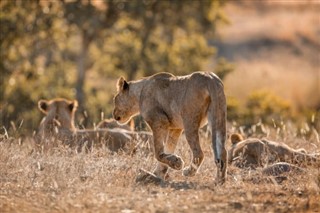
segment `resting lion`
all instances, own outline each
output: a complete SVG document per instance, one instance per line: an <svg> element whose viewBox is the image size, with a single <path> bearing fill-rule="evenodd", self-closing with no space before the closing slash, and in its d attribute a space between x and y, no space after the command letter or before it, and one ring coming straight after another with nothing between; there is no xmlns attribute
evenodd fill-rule
<svg viewBox="0 0 320 213"><path fill-rule="evenodd" d="M199 142L199 128L208 122L212 133L212 147L214 151L215 161L217 168L217 181L222 183L226 180L227 162L227 152L225 148L226 130L226 101L224 93L223 83L215 74L208 72L196 72L186 76L175 76L169 73L161 73L135 81L128 82L122 77L118 80L117 87L117 93L114 99L114 108L113 113L114 119L121 123L125 123L132 117L140 113L152 130L154 138L154 151L158 164L154 174L161 178L165 177L169 167L177 170L181 170L184 164L183 160L174 153L178 140L183 130L184 130L188 143L192 151L193 155L190 165L183 170L183 175L188 176L192 176L196 174L203 160L204 155Z"/></svg>
<svg viewBox="0 0 320 213"><path fill-rule="evenodd" d="M46 115L42 120L40 124L37 136L44 140L48 139L52 136L58 136L62 139L65 134L65 136L70 135L76 131L74 123L74 117L78 106L78 102L76 100L72 101L59 98L54 99L49 101L43 100L38 101L38 109Z"/></svg>
<svg viewBox="0 0 320 213"><path fill-rule="evenodd" d="M97 126L96 131L103 131L107 129L110 131L115 131L123 133L129 136L130 136L132 142L135 143L131 151L131 154L134 154L138 149L142 151L144 153L148 155L149 154L152 152L151 145L153 141L153 136L151 132L147 131L135 131L127 130L126 126L124 125L125 128L122 128L122 125L118 125L121 127L113 127L109 126L109 128L103 128L103 125L99 126Z"/></svg>
<svg viewBox="0 0 320 213"><path fill-rule="evenodd" d="M131 150L135 153L138 148L142 149L141 148L145 150L147 154L149 154L151 149L150 146L153 140L153 136L151 132L147 131L133 131L134 127L134 122L132 118L130 121L130 125L125 124L121 126L118 122L113 119L103 119L96 127L97 130L108 129L116 129L126 134L131 136L134 141L137 142L136 146Z"/></svg>
<svg viewBox="0 0 320 213"><path fill-rule="evenodd" d="M294 149L290 147L284 143L280 142L276 142L265 139L259 139L255 138L243 139L242 135L236 134L232 134L230 138L232 143L232 145L228 152L228 162L231 163L235 162L235 165L241 167L251 167L253 168L266 165L271 163L280 162L285 162L295 164L313 164L318 162L319 158L315 155L307 154L304 149Z"/></svg>
<svg viewBox="0 0 320 213"><path fill-rule="evenodd" d="M117 122L113 119L105 119L98 123L98 124L96 128L99 129L109 128L110 129L119 128L124 129L130 131L131 131L134 129L133 126L132 120L130 125L124 124L126 125L119 125L118 122Z"/></svg>
<svg viewBox="0 0 320 213"><path fill-rule="evenodd" d="M38 102L38 106L41 112L42 112L46 115L43 119L40 124L39 129L37 136L38 142L47 142L47 145L56 141L61 141L65 144L70 146L74 146L78 147L79 152L85 143L87 148L93 147L91 146L104 145L112 151L117 151L122 149L132 141L132 137L128 134L120 129L113 129L83 130L76 129L74 123L74 116L77 109L78 104L76 100L72 101L64 99L58 98L49 101L41 100Z"/></svg>

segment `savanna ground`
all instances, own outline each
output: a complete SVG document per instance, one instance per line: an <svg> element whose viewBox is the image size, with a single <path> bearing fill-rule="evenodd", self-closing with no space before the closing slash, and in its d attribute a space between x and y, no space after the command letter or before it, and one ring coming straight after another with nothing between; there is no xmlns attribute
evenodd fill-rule
<svg viewBox="0 0 320 213"><path fill-rule="evenodd" d="M57 147L45 153L35 151L33 138L20 138L18 129L15 133L0 135L0 212L320 212L320 168L306 167L307 175L290 174L279 178L262 176L259 171L246 171L229 166L227 183L221 187L214 184L216 169L210 147L210 142L203 135L201 139L206 158L198 174L191 178L183 177L180 171L170 171L170 180L165 183L151 184L135 183L140 168L152 170L156 162L152 154L139 149L135 155L130 156L125 153L113 154L106 150L96 149L89 153L75 153L71 148ZM223 56L235 63L236 71L228 76L225 83L227 94L243 99L250 91L261 88L267 88L292 101L298 106L311 105L319 99L319 40L319 8L317 4L310 7L280 6L276 8L265 7L261 8L251 5L227 4L226 11L233 24L221 31L222 41L218 42L218 55ZM301 134L305 130L296 128L289 123L280 126L267 127L261 132L257 132L258 126L252 126L252 136L267 136L271 139L284 142L295 148L303 148L312 153L320 151L319 131L314 129L310 135ZM190 153L186 143L182 137L176 152L188 163L190 159ZM230 125L227 131L232 132L241 131L239 127Z"/></svg>
<svg viewBox="0 0 320 213"><path fill-rule="evenodd" d="M223 186L215 185L214 179L216 171L210 146L210 142L203 134L201 137L206 158L199 172L195 177L189 178L183 177L180 171L170 170L169 180L165 182L135 182L141 168L152 171L156 163L153 154L139 149L133 156L125 153L114 154L104 149L95 149L89 153L77 153L72 149L61 146L45 152L35 151L32 138L20 140L2 135L0 146L0 212L320 212L320 168L306 167L307 175L288 174L277 177L269 177L261 175L260 171L241 170L232 166L229 167L227 182ZM308 152L320 152L320 143L316 130L309 140L295 138L295 129L265 128L271 139L283 140L288 144L296 148L304 147ZM190 159L190 151L183 136L177 148L177 154L181 155L187 164ZM240 131L235 127L230 127L231 131Z"/></svg>

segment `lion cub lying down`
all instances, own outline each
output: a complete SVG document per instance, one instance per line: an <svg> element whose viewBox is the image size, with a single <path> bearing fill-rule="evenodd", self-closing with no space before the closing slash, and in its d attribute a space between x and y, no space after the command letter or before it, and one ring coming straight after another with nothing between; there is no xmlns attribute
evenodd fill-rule
<svg viewBox="0 0 320 213"><path fill-rule="evenodd" d="M296 150L281 142L276 142L265 139L259 139L255 138L245 139L239 134L232 134L230 138L232 143L232 145L228 152L228 160L229 164L233 163L235 165L239 167L246 167L255 168L260 166L264 166L271 163L280 162L284 162L301 165L302 164L310 164L319 163L320 160L318 156L307 154L304 149L300 149Z"/></svg>
<svg viewBox="0 0 320 213"><path fill-rule="evenodd" d="M130 144L132 144L133 138L132 134L128 131L119 128L111 129L100 129L92 130L88 129L82 130L76 129L74 123L74 117L78 104L76 100L72 101L59 98L48 101L41 99L38 103L39 110L46 115L40 123L37 139L38 145L45 141L49 146L55 142L60 141L64 144L77 148L79 152L83 148L91 148L94 146L105 146L112 151L118 151L125 148Z"/></svg>
<svg viewBox="0 0 320 213"><path fill-rule="evenodd" d="M123 125L118 124L118 122L117 122L113 119L105 119L98 123L98 126L97 124L96 129L114 129L118 128L123 129L129 131L130 131L134 130L133 125L134 125L131 119L130 124L130 125L125 124Z"/></svg>

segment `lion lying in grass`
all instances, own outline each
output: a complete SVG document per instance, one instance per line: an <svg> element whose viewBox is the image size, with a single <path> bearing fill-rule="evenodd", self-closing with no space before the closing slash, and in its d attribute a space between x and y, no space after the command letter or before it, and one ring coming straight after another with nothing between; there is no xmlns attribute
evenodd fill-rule
<svg viewBox="0 0 320 213"><path fill-rule="evenodd" d="M114 119L121 123L125 123L132 117L140 113L152 130L154 138L154 148L155 156L158 161L158 165L154 172L156 176L163 178L165 177L169 167L177 170L181 170L184 164L183 160L174 153L178 140L183 130L193 155L190 165L183 169L183 175L188 176L194 176L203 162L204 155L199 142L199 128L208 122L212 135L212 147L214 151L215 162L217 166L217 181L222 183L226 180L227 162L227 152L225 148L226 130L226 102L223 85L220 79L212 73L206 72L197 72L186 76L175 76L169 73L161 73L136 81L127 82L123 77L119 79L117 85L117 94L114 98L114 109L113 113Z"/></svg>
<svg viewBox="0 0 320 213"><path fill-rule="evenodd" d="M124 129L130 131L134 130L132 119L130 125L125 124L123 125L119 125L118 122L117 122L113 119L105 119L98 123L98 126L97 124L96 129L106 129L104 128L111 129L119 128Z"/></svg>
<svg viewBox="0 0 320 213"><path fill-rule="evenodd" d="M71 101L65 99L57 98L49 101L41 100L38 102L38 106L41 112L42 112L46 115L43 119L40 124L39 129L37 136L38 145L42 142L46 142L46 144L51 144L55 142L60 141L64 144L73 147L77 147L79 152L83 147L91 149L94 146L104 146L104 145L112 151L117 151L124 148L131 143L133 139L128 132L123 131L120 129L112 129L82 130L76 129L74 123L74 118L76 110L78 105L77 101Z"/></svg>
<svg viewBox="0 0 320 213"><path fill-rule="evenodd" d="M144 150L148 155L151 151L150 143L151 144L153 140L153 136L151 132L145 131L133 131L134 127L134 123L132 118L129 125L125 124L121 125L113 119L105 119L100 122L99 123L96 127L97 130L106 129L114 129L122 132L132 137L133 141L138 142L132 150L132 153L136 152L138 148Z"/></svg>
<svg viewBox="0 0 320 213"><path fill-rule="evenodd" d="M319 156L309 154L308 155L304 149L294 149L290 147L284 143L271 141L266 139L259 139L255 138L245 139L239 134L232 134L230 138L232 145L228 152L228 161L230 165L232 163L239 167L249 167L254 168L258 167L263 166L277 162L285 162L298 165L307 164L316 164L320 162Z"/></svg>

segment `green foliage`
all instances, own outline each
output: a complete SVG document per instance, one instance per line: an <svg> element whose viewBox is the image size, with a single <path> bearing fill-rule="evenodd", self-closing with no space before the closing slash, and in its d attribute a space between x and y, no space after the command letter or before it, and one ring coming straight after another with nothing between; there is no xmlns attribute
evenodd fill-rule
<svg viewBox="0 0 320 213"><path fill-rule="evenodd" d="M16 0L1 0L0 5L0 25L1 29L0 38L1 56L0 65L0 125L10 129L10 121L16 123L24 120L23 126L28 130L35 130L40 122L41 115L36 105L39 99L51 99L57 97L62 97L70 99L77 99L80 103L79 117L80 123L86 126L100 120L102 113L106 117L110 116L112 105L112 98L115 91L115 79L121 75L131 79L164 71L180 74L186 74L203 68L210 57L214 55L215 49L207 43L208 38L214 35L218 24L228 22L222 11L224 0L195 1L191 0L183 1L176 0L170 1L155 0L141 1L131 1L121 0L117 1L103 0L99 1L63 0L59 1L51 0L42 1Z"/></svg>
<svg viewBox="0 0 320 213"><path fill-rule="evenodd" d="M240 104L238 100L236 98L232 97L227 97L227 120L231 121L238 120L240 117Z"/></svg>
<svg viewBox="0 0 320 213"><path fill-rule="evenodd" d="M232 107L231 113L229 118L232 120L238 120L239 123L246 125L250 125L260 123L272 125L280 123L284 120L292 120L293 116L293 109L290 103L271 92L266 90L258 90L251 93L246 100L244 109L241 109L241 107L238 107L239 105L232 103L236 101L231 101L231 105L236 105Z"/></svg>
<svg viewBox="0 0 320 213"><path fill-rule="evenodd" d="M291 110L290 104L286 101L277 96L271 92L264 90L259 90L251 93L248 98L246 106L249 111L250 112L248 113L254 117L262 118L265 122L268 118L272 118L280 116L286 117L290 116Z"/></svg>

